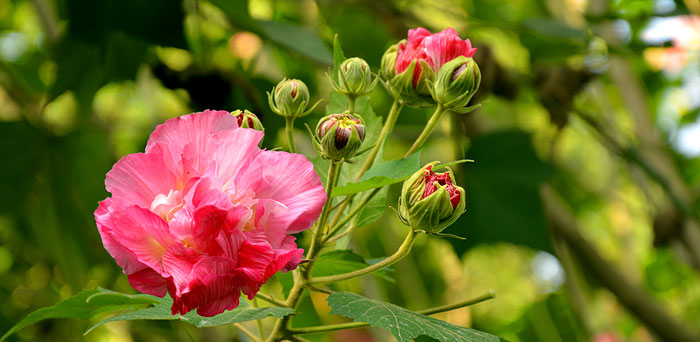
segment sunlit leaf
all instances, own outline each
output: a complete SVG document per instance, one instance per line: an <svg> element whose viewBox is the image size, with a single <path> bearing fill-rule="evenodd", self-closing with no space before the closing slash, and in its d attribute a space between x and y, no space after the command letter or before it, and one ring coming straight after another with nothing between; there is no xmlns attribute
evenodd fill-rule
<svg viewBox="0 0 700 342"><path fill-rule="evenodd" d="M74 296L68 298L52 306L39 309L31 313L5 333L0 340L0 342L17 331L27 326L46 319L59 318L70 318L87 320L98 314L155 303L159 300L157 297L146 295L129 295L98 288L90 290L85 290Z"/></svg>
<svg viewBox="0 0 700 342"><path fill-rule="evenodd" d="M362 227L370 224L382 217L387 210L387 197L388 187L385 187L378 192L364 207L357 215L353 223L354 227ZM359 203L362 199L361 197L358 201L354 201ZM364 195L365 196L369 196L371 192Z"/></svg>
<svg viewBox="0 0 700 342"><path fill-rule="evenodd" d="M411 311L389 303L369 299L357 294L344 292L330 294L327 300L332 309L330 314L337 314L387 330L400 342L406 342L423 335L428 336L443 342L493 342L506 341L498 337L476 330L458 326L424 315Z"/></svg>
<svg viewBox="0 0 700 342"><path fill-rule="evenodd" d="M121 314L104 320L96 324L86 331L86 334L98 327L106 323L117 321L132 320L180 320L191 324L197 327L209 327L253 320L262 319L271 316L281 318L292 313L294 310L290 308L274 307L267 307L253 308L247 302L241 301L238 307L232 310L224 312L213 317L203 317L199 315L194 311L191 311L184 315L175 315L171 314L172 299L167 296L163 298L152 297L159 301L154 306L127 313Z"/></svg>
<svg viewBox="0 0 700 342"><path fill-rule="evenodd" d="M357 182L348 184L344 186L335 188L333 192L333 196L340 196L353 194L367 190L392 184L402 181L420 169L419 161L420 153L415 153L408 157L396 159L380 163L369 169Z"/></svg>
<svg viewBox="0 0 700 342"><path fill-rule="evenodd" d="M352 272L370 266L363 257L350 250L335 250L320 255L317 260L312 271L312 276L317 277L330 276ZM386 268L372 274L387 281L393 281L392 277L388 275Z"/></svg>

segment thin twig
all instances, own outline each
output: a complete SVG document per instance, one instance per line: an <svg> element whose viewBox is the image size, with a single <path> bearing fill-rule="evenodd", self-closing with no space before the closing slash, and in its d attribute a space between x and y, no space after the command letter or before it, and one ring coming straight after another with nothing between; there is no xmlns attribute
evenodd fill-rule
<svg viewBox="0 0 700 342"><path fill-rule="evenodd" d="M254 341L256 342L260 342L261 340L254 334L243 326L242 324L238 323L233 323L233 325L250 338Z"/></svg>
<svg viewBox="0 0 700 342"><path fill-rule="evenodd" d="M284 302L274 298L273 296L259 292L256 294L256 298L259 298L270 303L279 306L284 307L288 306Z"/></svg>

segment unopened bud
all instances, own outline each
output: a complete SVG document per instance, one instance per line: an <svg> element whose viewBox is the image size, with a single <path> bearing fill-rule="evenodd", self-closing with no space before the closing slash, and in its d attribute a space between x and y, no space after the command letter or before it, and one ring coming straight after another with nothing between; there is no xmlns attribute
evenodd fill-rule
<svg viewBox="0 0 700 342"><path fill-rule="evenodd" d="M321 155L328 159L334 160L349 159L355 154L361 145L365 137L365 127L363 119L358 114L341 113L343 114L333 114L325 117L320 120L316 128L314 144Z"/></svg>
<svg viewBox="0 0 700 342"><path fill-rule="evenodd" d="M240 109L230 113L237 119L239 127L246 128L251 128L260 131L264 132L264 128L261 122L257 116L253 113L247 110L241 111Z"/></svg>
<svg viewBox="0 0 700 342"><path fill-rule="evenodd" d="M460 56L443 65L439 71L432 90L434 100L445 108L458 111L465 108L478 89L480 84L481 76L479 68L476 62L471 58Z"/></svg>
<svg viewBox="0 0 700 342"><path fill-rule="evenodd" d="M306 115L312 111L314 106L307 110L309 104L310 96L308 88L302 80L294 79L284 79L276 85L268 95L269 105L274 112L285 117L300 117Z"/></svg>
<svg viewBox="0 0 700 342"><path fill-rule="evenodd" d="M414 230L429 233L439 233L457 220L465 210L465 196L464 189L456 185L452 171L446 167L447 171L443 173L436 173L431 169L439 162L434 162L427 165L404 181L399 201L399 207L398 211L400 219Z"/></svg>
<svg viewBox="0 0 700 342"><path fill-rule="evenodd" d="M336 91L347 96L354 98L370 93L376 84L376 79L372 80L372 73L369 66L365 60L357 57L353 57L346 60L340 64L336 74L331 83Z"/></svg>

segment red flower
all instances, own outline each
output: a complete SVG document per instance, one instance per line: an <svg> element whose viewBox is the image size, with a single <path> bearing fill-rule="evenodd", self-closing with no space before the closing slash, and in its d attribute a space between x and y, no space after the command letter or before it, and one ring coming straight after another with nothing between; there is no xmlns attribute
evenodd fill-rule
<svg viewBox="0 0 700 342"><path fill-rule="evenodd" d="M425 198L436 192L437 188L434 183L437 182L441 186L445 187L450 197L450 201L454 210L457 207L460 201L461 193L457 189L454 184L448 172L440 173L435 173L432 169L432 165L430 165L424 170L425 184L425 190L422 198Z"/></svg>
<svg viewBox="0 0 700 342"><path fill-rule="evenodd" d="M442 65L459 56L472 57L477 49L472 47L469 39L462 40L453 28L448 28L438 33L432 34L426 28L420 27L416 29L409 29L407 42L398 44L398 49L395 66L397 74L405 71L413 60L424 60L437 73ZM417 63L414 71L413 80L414 89L418 84L422 69L421 64Z"/></svg>

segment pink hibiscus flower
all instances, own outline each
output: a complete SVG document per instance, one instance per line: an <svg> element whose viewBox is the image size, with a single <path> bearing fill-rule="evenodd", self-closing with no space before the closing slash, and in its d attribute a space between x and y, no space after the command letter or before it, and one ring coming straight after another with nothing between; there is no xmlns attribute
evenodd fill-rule
<svg viewBox="0 0 700 342"><path fill-rule="evenodd" d="M459 56L472 57L478 49L472 47L469 39L462 40L453 28L447 28L439 33L431 34L426 28L420 27L416 29L409 29L407 43L399 43L395 65L397 74L405 71L413 60L424 60L437 73L442 65ZM422 70L419 62L414 69L413 82L414 88L417 87Z"/></svg>
<svg viewBox="0 0 700 342"><path fill-rule="evenodd" d="M238 127L236 118L226 111L207 111L171 119L157 127L150 137L145 152L126 155L106 175L106 188L113 196L99 203L95 217L104 246L128 276L130 284L139 291L162 297L168 292L173 299L172 314L183 313L196 309L201 316L211 316L237 307L241 292L252 298L266 281L277 272L294 269L301 261L303 250L298 248L292 235L308 228L319 216L326 197L319 178L304 155L258 149L263 132Z"/></svg>

